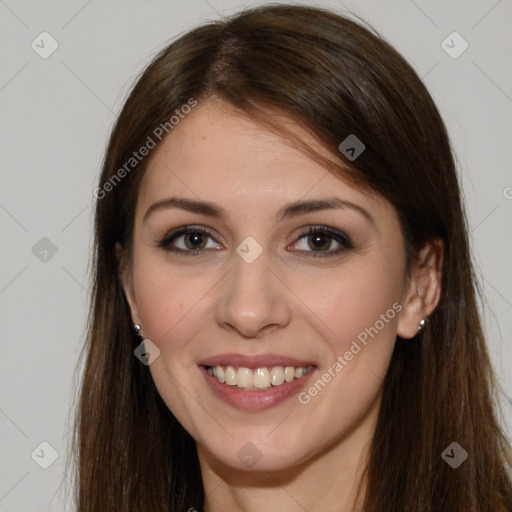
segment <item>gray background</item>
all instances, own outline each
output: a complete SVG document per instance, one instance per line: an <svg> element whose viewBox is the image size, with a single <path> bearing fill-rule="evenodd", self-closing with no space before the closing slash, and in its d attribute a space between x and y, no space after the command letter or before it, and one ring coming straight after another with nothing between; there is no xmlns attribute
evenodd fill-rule
<svg viewBox="0 0 512 512"><path fill-rule="evenodd" d="M75 382L73 377L82 343L89 292L87 268L91 244L93 195L108 134L134 77L157 51L174 37L201 22L255 3L230 0L148 1L38 1L0 0L1 68L0 84L1 154L0 220L2 244L0 274L1 355L0 360L0 512L71 510L70 500L58 488L61 481L69 483L64 473ZM477 269L487 301L485 318L493 362L505 392L512 396L512 272L512 177L511 170L512 96L512 31L512 4L510 0L447 1L406 0L382 2L308 2L342 11L349 10L368 21L411 62L430 90L446 122L459 160ZM60 46L45 60L31 48L32 41L49 50L51 40L37 37L46 30ZM444 50L457 53L464 47L461 39L449 37L443 50L442 42L456 30L470 46L455 59ZM512 413L510 405L504 403L503 412L510 432ZM39 465L51 462L52 450L41 442L48 442L59 456L46 470ZM52 245L42 237L47 237L58 251L52 255Z"/></svg>

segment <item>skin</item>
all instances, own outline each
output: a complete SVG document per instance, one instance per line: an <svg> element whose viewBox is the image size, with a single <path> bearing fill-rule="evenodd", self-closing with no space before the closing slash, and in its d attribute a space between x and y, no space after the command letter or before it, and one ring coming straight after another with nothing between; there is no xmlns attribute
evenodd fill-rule
<svg viewBox="0 0 512 512"><path fill-rule="evenodd" d="M194 109L155 150L140 188L135 217L134 243L129 268L122 275L134 323L141 324L143 335L160 348L160 355L149 367L158 391L175 416L196 441L205 488L206 510L303 511L361 510L361 501L355 502L355 491L375 428L382 392L382 380L388 367L396 337L413 338L419 322L433 311L439 299L441 258L438 244L424 246L410 275L406 276L404 242L396 211L383 197L360 191L275 135L217 100L208 100ZM243 411L221 402L210 390L198 368L199 360L222 353L262 354L273 353L313 362L317 368L311 384L327 372L363 330L374 325L396 303L402 308L307 405L293 397L270 409L258 412ZM212 236L198 240L206 244L199 255L188 256L165 251L158 243L173 229L188 225L209 230ZM361 207L373 218L371 222L355 208L323 209L278 221L277 213L290 202L337 197ZM143 218L151 205L170 196L212 202L226 210L226 218L220 219L174 207L157 209ZM353 246L333 255L342 246L327 235L320 251L301 235L316 225L325 225L348 234ZM262 247L262 254L250 265L237 254L236 247L249 235ZM262 457L249 470L236 455L249 441L256 446ZM295 126L294 131L321 153L330 156L309 134ZM186 250L184 235L171 243Z"/></svg>

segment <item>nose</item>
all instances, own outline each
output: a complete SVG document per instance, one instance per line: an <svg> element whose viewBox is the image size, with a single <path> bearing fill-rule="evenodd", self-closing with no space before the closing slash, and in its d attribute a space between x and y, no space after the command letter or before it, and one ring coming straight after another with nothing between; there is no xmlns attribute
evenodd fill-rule
<svg viewBox="0 0 512 512"><path fill-rule="evenodd" d="M289 324L291 317L291 305L288 290L281 280L277 276L277 272L271 268L265 251L252 263L248 263L237 254L233 254L234 267L225 280L216 309L217 322L225 329L236 332L241 336L248 338L257 338L275 331Z"/></svg>

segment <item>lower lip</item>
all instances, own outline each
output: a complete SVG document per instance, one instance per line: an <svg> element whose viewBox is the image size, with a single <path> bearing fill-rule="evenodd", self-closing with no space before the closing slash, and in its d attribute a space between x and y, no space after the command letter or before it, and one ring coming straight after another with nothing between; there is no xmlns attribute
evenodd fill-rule
<svg viewBox="0 0 512 512"><path fill-rule="evenodd" d="M289 382L285 382L278 386L273 386L268 389L260 391L246 391L235 386L231 386L224 383L219 382L216 378L209 374L205 366L199 366L200 370L204 376L210 388L216 396L227 404L242 410L253 411L260 411L269 409L283 402L293 396L299 393L300 389L304 387L316 370L316 367L302 377Z"/></svg>

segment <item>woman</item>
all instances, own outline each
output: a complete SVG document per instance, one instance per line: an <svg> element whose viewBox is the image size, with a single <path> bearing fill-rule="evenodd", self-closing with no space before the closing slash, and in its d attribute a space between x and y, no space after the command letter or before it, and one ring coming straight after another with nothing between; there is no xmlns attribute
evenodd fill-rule
<svg viewBox="0 0 512 512"><path fill-rule="evenodd" d="M364 27L328 11L298 6L265 6L192 30L164 49L142 74L126 102L110 138L97 195L93 300L76 434L78 462L77 502L80 511L290 510L327 511L503 512L512 509L511 452L495 416L493 377L478 312L465 221L453 158L444 125L420 78L392 47Z"/></svg>

